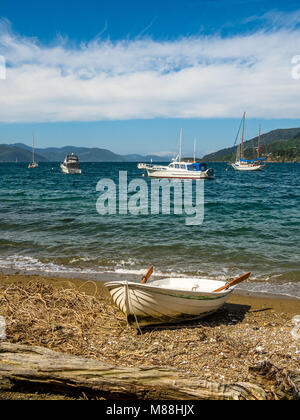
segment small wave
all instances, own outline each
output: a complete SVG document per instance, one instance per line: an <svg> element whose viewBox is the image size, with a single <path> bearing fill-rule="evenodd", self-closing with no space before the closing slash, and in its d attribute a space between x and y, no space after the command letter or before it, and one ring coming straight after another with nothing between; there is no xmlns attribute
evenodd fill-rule
<svg viewBox="0 0 300 420"><path fill-rule="evenodd" d="M243 284L237 286L236 290L246 291L254 293L259 293L283 296L300 299L300 292L299 283L287 282L289 283L281 283L281 284L269 282L251 282Z"/></svg>
<svg viewBox="0 0 300 420"><path fill-rule="evenodd" d="M97 280L102 280L107 274L123 280L125 276L131 279L137 279L145 274L149 266L143 266L143 262L138 262L133 259L129 259L118 261L110 261L110 266L97 265L93 258L85 257L76 257L69 261L68 265L59 264L54 262L44 262L34 257L14 255L4 258L0 258L0 270L4 271L7 270L24 274L56 275L68 277L77 276L81 277L86 276L92 276ZM294 281L285 281L289 280L281 274L274 274L269 276L257 275L252 275L250 280L245 283L238 285L237 290L245 291L254 293L257 292L267 294L278 295L296 298L300 298L300 293L299 282L296 277ZM179 269L175 270L170 268L166 268L162 270L155 268L152 277L170 277L203 278L209 278L224 281L241 274L225 268L220 271L207 269L201 272L184 272ZM77 267L82 262L90 263L88 262L94 262L93 266L85 267ZM293 279L293 274L289 274L289 279Z"/></svg>

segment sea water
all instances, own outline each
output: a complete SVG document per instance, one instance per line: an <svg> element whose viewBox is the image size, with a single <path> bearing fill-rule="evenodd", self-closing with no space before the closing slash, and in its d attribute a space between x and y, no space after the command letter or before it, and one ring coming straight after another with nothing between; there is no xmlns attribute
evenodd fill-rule
<svg viewBox="0 0 300 420"><path fill-rule="evenodd" d="M117 184L120 171L127 171L128 181L142 176L135 163L81 163L82 175L65 175L61 173L58 163L40 163L38 168L29 170L26 163L0 163L0 271L10 273L37 273L102 280L119 279L138 280L150 265L154 264L154 276L170 276L203 277L227 279L249 271L253 274L248 282L238 286L242 289L300 297L300 164L294 163L267 164L265 170L260 172L237 172L222 163L208 164L215 169L215 180L205 181L204 202L204 222L198 226L186 226L184 217L172 214L124 215L99 215L95 207L100 194L96 189L98 181L104 178L112 179Z"/></svg>

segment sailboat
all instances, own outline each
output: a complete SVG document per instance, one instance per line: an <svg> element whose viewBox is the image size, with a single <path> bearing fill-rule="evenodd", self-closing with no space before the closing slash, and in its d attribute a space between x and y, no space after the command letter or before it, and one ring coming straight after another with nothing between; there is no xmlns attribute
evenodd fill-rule
<svg viewBox="0 0 300 420"><path fill-rule="evenodd" d="M29 163L28 168L33 169L33 168L37 168L38 167L38 163L36 161L35 163L34 150L34 135L32 135L33 139L32 150L32 162Z"/></svg>
<svg viewBox="0 0 300 420"><path fill-rule="evenodd" d="M236 161L230 165L236 170L243 171L260 171L264 169L266 165L261 161L265 160L259 157L259 151L261 131L261 127L259 128L258 149L257 148L258 155L256 159L249 160L245 159L244 158L244 142L245 124L245 120L246 114L244 111L243 119L243 123L242 136L240 145L237 146Z"/></svg>

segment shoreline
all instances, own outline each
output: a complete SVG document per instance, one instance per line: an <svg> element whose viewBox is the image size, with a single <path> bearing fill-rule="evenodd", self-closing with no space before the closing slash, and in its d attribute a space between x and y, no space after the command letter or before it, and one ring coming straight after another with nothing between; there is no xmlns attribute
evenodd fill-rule
<svg viewBox="0 0 300 420"><path fill-rule="evenodd" d="M300 314L300 300L267 295L255 295L248 293L232 294L225 305L215 313L203 319L175 324L147 327L139 333L138 329L127 325L124 315L113 305L108 291L100 281L56 277L0 274L0 315L6 319L6 342L44 347L59 352L100 360L113 366L124 367L146 367L175 368L189 375L195 375L204 380L230 384L251 381L251 368L261 362L267 360L275 366L285 371L298 372L300 361L300 342L291 334L295 327L293 317ZM0 392L0 399L24 398L10 391ZM39 399L39 395L33 395L31 399ZM41 399L48 398L43 395Z"/></svg>
<svg viewBox="0 0 300 420"><path fill-rule="evenodd" d="M24 273L17 272L11 269L5 269L0 271L0 285L4 278L6 282L10 280L24 281L34 279L41 279L45 282L49 281L51 284L60 283L72 282L79 285L82 285L88 282L97 284L102 293L108 297L110 297L105 287L103 286L105 282L116 280L122 280L125 274L107 272L101 273L97 273L97 279L92 275L84 273L62 273L56 274L44 272L43 274L34 272ZM249 301L257 304L271 301L277 307L283 307L290 312L290 308L296 307L298 310L298 314L300 314L300 298L296 296L286 295L275 293L254 291L238 288L233 291L228 301L228 302L233 301L238 303L238 301L245 302ZM129 280L133 281L137 280L141 277L137 275L131 275L132 279ZM99 279L98 277L103 277L103 279ZM288 302L292 302L291 306ZM113 279L110 277L117 277Z"/></svg>

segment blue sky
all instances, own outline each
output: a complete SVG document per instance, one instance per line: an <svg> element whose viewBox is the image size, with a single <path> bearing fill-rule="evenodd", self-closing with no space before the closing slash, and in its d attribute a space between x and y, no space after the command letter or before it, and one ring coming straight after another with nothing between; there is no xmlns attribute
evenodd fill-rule
<svg viewBox="0 0 300 420"><path fill-rule="evenodd" d="M243 24L244 21L254 16L261 16L271 11L292 12L300 8L299 1L291 0L287 1L277 0L172 0L136 0L118 1L114 0L106 1L97 0L73 1L60 1L56 0L42 2L34 0L1 0L0 11L2 16L9 20L17 32L23 35L37 37L43 42L51 42L59 34L69 37L77 42L88 41L104 30L105 35L114 40L124 39L128 37L133 38L144 34L161 39L174 39L182 36L197 35L201 33L210 34L221 31L224 36L230 34L257 28L263 26L262 22L254 21Z"/></svg>
<svg viewBox="0 0 300 420"><path fill-rule="evenodd" d="M198 153L202 154L232 145L243 111L247 112L247 138L257 135L258 124L262 124L264 132L277 128L300 127L300 80L292 77L292 58L300 55L300 1L190 0L182 1L115 1L105 2L93 0L65 2L49 2L2 0L0 6L0 55L6 59L6 78L0 81L0 143L31 142L31 132L35 132L39 147L72 145L80 145L104 147L119 153L164 153L177 151L180 127L184 129L184 151L189 155L193 147L193 138L197 137Z"/></svg>

